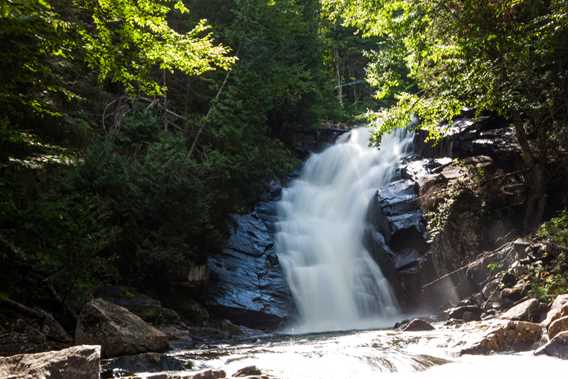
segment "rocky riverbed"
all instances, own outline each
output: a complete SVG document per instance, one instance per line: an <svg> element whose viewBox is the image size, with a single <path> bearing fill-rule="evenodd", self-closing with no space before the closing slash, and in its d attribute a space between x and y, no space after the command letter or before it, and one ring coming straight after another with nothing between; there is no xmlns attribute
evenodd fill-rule
<svg viewBox="0 0 568 379"><path fill-rule="evenodd" d="M545 323L539 324L520 321L496 320L465 322L450 320L446 322L417 322L403 323L398 329L357 331L303 335L260 335L206 344L187 350L170 351L164 354L148 353L102 360L103 378L120 377L158 379L274 378L287 379L410 378L452 378L458 375L462 378L492 377L497 374L505 373L519 379L545 375L552 377L568 370L568 361L541 353L548 348L536 350L548 338ZM64 351L0 358L0 378L51 378L99 379L100 348L92 346L77 346ZM565 359L568 348L564 331L564 342L556 345L556 352L563 352ZM554 308L552 318L564 312Z"/></svg>

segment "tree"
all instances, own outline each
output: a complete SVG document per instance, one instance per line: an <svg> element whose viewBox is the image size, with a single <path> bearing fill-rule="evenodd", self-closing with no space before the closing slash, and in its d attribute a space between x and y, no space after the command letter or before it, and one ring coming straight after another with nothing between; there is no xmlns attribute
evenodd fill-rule
<svg viewBox="0 0 568 379"><path fill-rule="evenodd" d="M546 163L561 152L567 136L568 104L566 100L568 92L568 3L564 0L518 0L476 1L400 0L396 1L368 0L348 1L324 1L330 15L342 17L347 24L355 26L370 34L383 36L392 41L402 41L403 51L378 57L380 66L387 67L393 58L404 63L408 69L410 79L417 83L416 93L398 93L395 106L384 111L381 115L383 121L377 133L377 137L393 128L406 126L414 113L420 118L422 127L434 137L442 134L441 125L453 119L465 107L498 114L511 122L522 150L529 190L525 223L527 230L532 230L539 224L544 207L545 177L544 171ZM389 74L382 74L386 79L374 83L380 91L399 90L388 83Z"/></svg>
<svg viewBox="0 0 568 379"><path fill-rule="evenodd" d="M166 89L156 72L163 71L172 72L176 70L190 76L201 75L216 69L226 69L236 61L222 45L215 44L207 24L203 20L187 32L176 31L168 24L168 15L174 10L183 14L188 12L182 1L172 0L65 0L61 1L45 0L0 0L0 19L2 23L0 38L2 45L8 47L1 52L2 84L0 99L2 103L14 109L13 114L30 110L42 114L59 115L63 103L79 97L77 80L91 70L95 70L99 83L114 83L130 94L162 95Z"/></svg>

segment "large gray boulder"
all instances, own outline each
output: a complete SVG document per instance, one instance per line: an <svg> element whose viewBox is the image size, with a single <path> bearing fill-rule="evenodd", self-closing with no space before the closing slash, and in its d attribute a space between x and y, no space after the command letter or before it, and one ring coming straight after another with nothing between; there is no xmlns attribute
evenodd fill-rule
<svg viewBox="0 0 568 379"><path fill-rule="evenodd" d="M568 316L568 294L564 294L556 297L556 298L552 304L550 310L549 310L545 319L542 323L543 326L547 327L554 321L562 317Z"/></svg>
<svg viewBox="0 0 568 379"><path fill-rule="evenodd" d="M169 348L167 336L125 308L101 299L94 299L84 306L79 316L75 335L76 343L101 345L103 356L110 357L148 352L163 352Z"/></svg>
<svg viewBox="0 0 568 379"><path fill-rule="evenodd" d="M22 354L4 358L0 358L0 378L9 379L100 379L100 357L101 351L100 346L84 346L75 346L63 350L32 354Z"/></svg>
<svg viewBox="0 0 568 379"><path fill-rule="evenodd" d="M404 326L402 327L402 331L409 332L428 331L435 330L435 329L429 322L419 319L414 319Z"/></svg>
<svg viewBox="0 0 568 379"><path fill-rule="evenodd" d="M566 317L562 317L555 320L549 325L548 330L547 329L549 338L553 338L560 333L568 331L568 316L564 316Z"/></svg>
<svg viewBox="0 0 568 379"><path fill-rule="evenodd" d="M72 339L54 317L48 313L40 309L34 308L30 308L24 305L8 299L0 299L0 356L27 353L33 353L50 350L57 350L62 349L71 345Z"/></svg>
<svg viewBox="0 0 568 379"><path fill-rule="evenodd" d="M94 296L123 307L127 309L141 318L145 321L155 325L170 325L180 322L180 317L175 310L164 307L161 302L132 288L120 286L106 286L96 290Z"/></svg>
<svg viewBox="0 0 568 379"><path fill-rule="evenodd" d="M542 328L539 324L522 321L509 321L502 323L498 323L485 334L460 351L460 354L472 354L476 355L483 354L488 354L496 352L517 352L530 350L540 341L542 334Z"/></svg>
<svg viewBox="0 0 568 379"><path fill-rule="evenodd" d="M499 318L508 320L527 321L535 322L538 319L540 307L540 303L536 298L532 298L522 302L511 308L506 312L502 314Z"/></svg>
<svg viewBox="0 0 568 379"><path fill-rule="evenodd" d="M563 359L568 359L568 332L562 332L558 334L550 341L547 344L535 351L535 355L547 355Z"/></svg>

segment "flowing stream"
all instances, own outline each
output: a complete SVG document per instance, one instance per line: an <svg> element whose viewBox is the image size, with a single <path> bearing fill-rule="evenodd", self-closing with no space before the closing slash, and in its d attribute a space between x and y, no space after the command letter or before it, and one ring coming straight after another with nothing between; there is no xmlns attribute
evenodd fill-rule
<svg viewBox="0 0 568 379"><path fill-rule="evenodd" d="M518 354L483 356L456 356L455 352L467 342L466 338L475 338L481 331L468 330L466 335L463 329L436 325L437 331L408 333L392 330L377 330L342 332L305 335L275 336L179 353L183 357L192 361L195 369L214 368L224 369L229 376L241 368L254 365L272 378L287 379L469 379L509 377L517 379L532 379L540 377L561 378L568 369L568 363L559 359L543 356L534 357L531 352Z"/></svg>
<svg viewBox="0 0 568 379"><path fill-rule="evenodd" d="M398 312L397 302L380 269L363 246L363 235L366 225L366 216L370 200L379 187L390 181L412 141L412 135L402 131L383 137L380 149L369 147L369 128L358 128L341 136L335 144L319 154L312 155L305 164L300 176L284 191L279 207L279 220L276 238L276 250L297 307L299 318L298 323L292 326L292 330L297 333L360 329L391 325Z"/></svg>

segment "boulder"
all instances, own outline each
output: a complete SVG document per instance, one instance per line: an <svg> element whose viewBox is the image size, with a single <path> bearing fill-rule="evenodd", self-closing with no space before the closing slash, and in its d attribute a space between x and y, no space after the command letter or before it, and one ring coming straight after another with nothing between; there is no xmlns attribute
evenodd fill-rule
<svg viewBox="0 0 568 379"><path fill-rule="evenodd" d="M552 304L550 309L544 321L542 322L543 326L548 327L553 321L557 319L568 315L568 294L564 294L556 297L556 298Z"/></svg>
<svg viewBox="0 0 568 379"><path fill-rule="evenodd" d="M505 305L509 304L513 304L518 301L522 299L527 295L528 291L528 285L524 281L520 281L522 282L516 283L512 288L503 288L500 293L501 302Z"/></svg>
<svg viewBox="0 0 568 379"><path fill-rule="evenodd" d="M367 219L384 238L391 248L396 251L401 251L405 249L411 249L424 253L427 247L426 238L426 227L423 215L418 205L418 198L417 185L413 180L407 179L400 179L392 182L379 189L369 205Z"/></svg>
<svg viewBox="0 0 568 379"><path fill-rule="evenodd" d="M492 295L496 293L500 287L500 283L498 279L493 279L483 286L482 291L481 291L485 299L489 299Z"/></svg>
<svg viewBox="0 0 568 379"><path fill-rule="evenodd" d="M215 370L209 369L187 376L182 377L185 379L219 379L226 378L226 374L225 371L221 370Z"/></svg>
<svg viewBox="0 0 568 379"><path fill-rule="evenodd" d="M191 368L191 361L185 362L173 356L159 353L144 353L140 354L122 356L110 359L107 359L102 362L102 369L107 372L112 372L118 370L122 370L128 372L150 372L173 371L182 371Z"/></svg>
<svg viewBox="0 0 568 379"><path fill-rule="evenodd" d="M235 377L246 377L254 375L261 375L261 371L255 366L247 366L236 371L232 376Z"/></svg>
<svg viewBox="0 0 568 379"><path fill-rule="evenodd" d="M509 321L504 323L500 323L491 329L479 339L460 351L460 354L489 354L494 352L525 351L531 350L540 339L542 335L542 329L539 324L522 321Z"/></svg>
<svg viewBox="0 0 568 379"><path fill-rule="evenodd" d="M100 375L100 346L75 346L63 350L32 354L22 354L4 358L0 358L0 377L6 379L26 379L30 378L41 379L99 379Z"/></svg>
<svg viewBox="0 0 568 379"><path fill-rule="evenodd" d="M160 325L174 324L180 321L179 315L173 310L163 307L161 302L137 291L133 288L118 286L100 287L94 294L94 296L123 307L135 314L144 320L153 324Z"/></svg>
<svg viewBox="0 0 568 379"><path fill-rule="evenodd" d="M482 311L480 307L476 305L464 305L466 306L461 306L449 309L448 312L448 317L451 319L457 319L467 321L479 321L481 318Z"/></svg>
<svg viewBox="0 0 568 379"><path fill-rule="evenodd" d="M54 317L50 314L42 310L34 308L30 308L24 305L8 299L0 299L0 356L24 353L32 353L50 350L57 350L67 347L72 343L72 339Z"/></svg>
<svg viewBox="0 0 568 379"><path fill-rule="evenodd" d="M75 338L77 343L102 345L102 354L106 357L110 357L148 352L163 352L169 348L167 336L125 308L101 299L94 299L84 306L79 316L76 329Z"/></svg>
<svg viewBox="0 0 568 379"><path fill-rule="evenodd" d="M500 319L512 320L521 321L529 321L534 322L538 321L540 313L540 303L536 298L532 298L522 302L511 308L506 312L499 316Z"/></svg>
<svg viewBox="0 0 568 379"><path fill-rule="evenodd" d="M403 325L402 331L409 332L424 331L428 331L435 330L435 329L431 324L426 321L419 319L414 319L404 326Z"/></svg>
<svg viewBox="0 0 568 379"><path fill-rule="evenodd" d="M535 355L547 355L563 359L568 359L568 332L562 332L558 334L550 341L547 344L535 351Z"/></svg>
<svg viewBox="0 0 568 379"><path fill-rule="evenodd" d="M555 320L550 324L547 330L548 331L548 335L550 339L554 338L556 335L562 332L568 331L568 316L566 316Z"/></svg>

